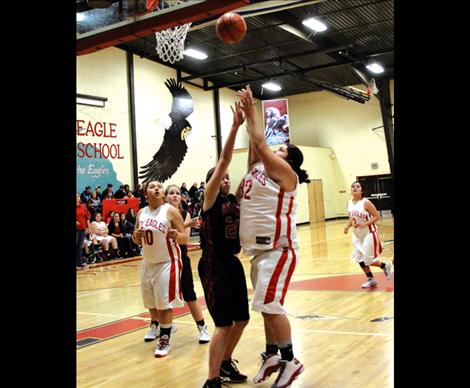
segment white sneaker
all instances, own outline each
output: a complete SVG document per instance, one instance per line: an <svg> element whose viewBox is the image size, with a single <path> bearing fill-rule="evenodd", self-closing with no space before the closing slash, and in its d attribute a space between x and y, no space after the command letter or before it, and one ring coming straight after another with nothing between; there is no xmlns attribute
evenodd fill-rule
<svg viewBox="0 0 470 388"><path fill-rule="evenodd" d="M377 282L374 278L369 278L369 280L361 285L362 288L369 288L377 286L378 283Z"/></svg>
<svg viewBox="0 0 470 388"><path fill-rule="evenodd" d="M168 354L171 348L170 342L170 338L166 335L162 335L164 336L161 336L158 344L156 349L154 353L155 357L159 358L164 357Z"/></svg>
<svg viewBox="0 0 470 388"><path fill-rule="evenodd" d="M298 376L304 371L304 367L302 363L295 358L291 361L281 360L279 361L280 367L280 371L278 376L275 382L270 388L285 388L289 387Z"/></svg>
<svg viewBox="0 0 470 388"><path fill-rule="evenodd" d="M199 338L199 343L202 344L208 343L210 340L210 336L208 330L207 324L203 326L201 326L197 325L200 333Z"/></svg>
<svg viewBox="0 0 470 388"><path fill-rule="evenodd" d="M386 262L385 267L383 270L386 276L387 281L388 280L391 279L392 275L391 270L391 264Z"/></svg>
<svg viewBox="0 0 470 388"><path fill-rule="evenodd" d="M155 340L160 334L160 325L157 326L153 323L151 323L149 331L146 334L144 338L145 343L146 342L149 342Z"/></svg>
<svg viewBox="0 0 470 388"><path fill-rule="evenodd" d="M278 354L268 355L263 352L261 353L262 361L262 365L257 375L253 379L254 384L259 384L269 378L273 373L277 372L280 368L279 362L281 358Z"/></svg>

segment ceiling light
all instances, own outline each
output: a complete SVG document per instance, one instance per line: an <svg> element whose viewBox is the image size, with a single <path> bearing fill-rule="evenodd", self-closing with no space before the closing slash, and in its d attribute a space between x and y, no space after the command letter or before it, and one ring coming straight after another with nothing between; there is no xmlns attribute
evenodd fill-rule
<svg viewBox="0 0 470 388"><path fill-rule="evenodd" d="M84 20L85 18L85 17L84 13L77 13L76 16L76 21L79 22Z"/></svg>
<svg viewBox="0 0 470 388"><path fill-rule="evenodd" d="M105 107L105 103L108 99L105 97L92 96L88 95L78 94L76 96L76 103L81 105L85 105L99 107Z"/></svg>
<svg viewBox="0 0 470 388"><path fill-rule="evenodd" d="M282 87L281 86L277 84L272 82L270 82L262 84L262 87L269 90L274 91L278 91L282 89Z"/></svg>
<svg viewBox="0 0 470 388"><path fill-rule="evenodd" d="M190 49L186 49L183 53L184 54L197 59L202 60L207 58L208 56L206 53L199 51L195 49L189 48Z"/></svg>
<svg viewBox="0 0 470 388"><path fill-rule="evenodd" d="M327 26L322 22L314 18L309 18L302 21L302 24L313 30L317 32L325 31L327 28Z"/></svg>
<svg viewBox="0 0 470 388"><path fill-rule="evenodd" d="M371 63L367 65L366 64L366 68L370 71L374 73L380 73L384 72L384 68L380 65L378 63L374 62L375 63Z"/></svg>

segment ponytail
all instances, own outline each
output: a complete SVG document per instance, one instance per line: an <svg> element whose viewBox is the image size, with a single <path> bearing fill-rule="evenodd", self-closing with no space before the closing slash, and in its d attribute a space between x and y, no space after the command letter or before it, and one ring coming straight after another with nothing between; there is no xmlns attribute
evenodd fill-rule
<svg viewBox="0 0 470 388"><path fill-rule="evenodd" d="M296 172L296 170L294 170L298 176L299 178L299 183L310 183L310 178L309 180L307 171L299 168Z"/></svg>
<svg viewBox="0 0 470 388"><path fill-rule="evenodd" d="M303 162L303 154L299 148L292 144L288 144L287 147L288 156L286 161L290 164L292 168L299 178L299 183L309 183L308 174L306 170L300 168Z"/></svg>

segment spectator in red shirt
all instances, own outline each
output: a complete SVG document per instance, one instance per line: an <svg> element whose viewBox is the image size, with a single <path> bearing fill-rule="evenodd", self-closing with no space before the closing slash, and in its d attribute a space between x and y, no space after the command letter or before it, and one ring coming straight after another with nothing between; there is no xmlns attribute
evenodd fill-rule
<svg viewBox="0 0 470 388"><path fill-rule="evenodd" d="M85 204L81 203L80 194L77 193L76 196L76 268L83 268L88 266L81 261L83 245L85 237L86 230L89 229L90 223L90 214Z"/></svg>

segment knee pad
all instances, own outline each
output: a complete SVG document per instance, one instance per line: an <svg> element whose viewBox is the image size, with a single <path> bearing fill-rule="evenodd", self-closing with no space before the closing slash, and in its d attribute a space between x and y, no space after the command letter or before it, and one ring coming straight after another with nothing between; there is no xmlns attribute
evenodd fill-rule
<svg viewBox="0 0 470 388"><path fill-rule="evenodd" d="M360 263L359 261L359 264L361 268L365 268L366 266L366 264L365 263L361 261Z"/></svg>

